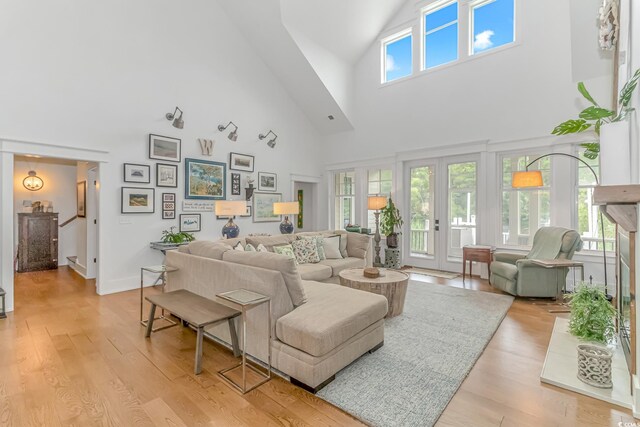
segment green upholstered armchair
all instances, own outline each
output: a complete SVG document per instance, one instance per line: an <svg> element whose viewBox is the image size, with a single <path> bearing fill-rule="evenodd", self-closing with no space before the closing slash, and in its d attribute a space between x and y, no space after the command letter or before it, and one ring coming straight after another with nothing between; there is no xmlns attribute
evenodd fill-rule
<svg viewBox="0 0 640 427"><path fill-rule="evenodd" d="M582 241L578 233L574 230L558 227L542 227L535 234L531 251L527 255L507 252L496 252L491 267L490 282L492 286L516 296L537 297L555 297L557 293L557 286L565 287L568 268L561 268L560 273L555 269L548 269L533 263L532 259L572 259L574 252L582 249ZM557 279L561 282L556 284Z"/></svg>

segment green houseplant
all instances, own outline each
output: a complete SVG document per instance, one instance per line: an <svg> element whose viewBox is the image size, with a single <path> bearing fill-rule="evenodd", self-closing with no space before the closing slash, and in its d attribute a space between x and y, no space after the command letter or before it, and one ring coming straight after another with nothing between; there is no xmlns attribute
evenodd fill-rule
<svg viewBox="0 0 640 427"><path fill-rule="evenodd" d="M184 232L174 232L175 227L172 227L168 230L163 230L162 235L161 242L169 244L181 244L190 242L196 239L193 234Z"/></svg>
<svg viewBox="0 0 640 427"><path fill-rule="evenodd" d="M596 159L600 152L600 133L601 127L605 125L624 121L630 112L634 110L630 105L631 99L640 78L640 70L639 68L623 87L619 95L618 106L618 112L601 107L590 94L582 81L578 83L578 90L583 97L592 104L581 112L577 119L571 119L561 123L553 129L552 134L557 135L562 135L579 133L591 130L595 131L596 140L581 144L585 149L584 156L589 159Z"/></svg>
<svg viewBox="0 0 640 427"><path fill-rule="evenodd" d="M400 230L403 224L403 220L398 209L393 202L392 198L389 197L387 205L380 211L381 217L380 230L382 234L386 236L386 243L389 248L398 248L398 241L396 229Z"/></svg>
<svg viewBox="0 0 640 427"><path fill-rule="evenodd" d="M581 339L606 345L614 340L616 333L615 323L616 311L612 304L608 301L605 293L596 287L585 283L581 283L576 288L574 293L568 295L571 311L569 326L569 332L573 335Z"/></svg>

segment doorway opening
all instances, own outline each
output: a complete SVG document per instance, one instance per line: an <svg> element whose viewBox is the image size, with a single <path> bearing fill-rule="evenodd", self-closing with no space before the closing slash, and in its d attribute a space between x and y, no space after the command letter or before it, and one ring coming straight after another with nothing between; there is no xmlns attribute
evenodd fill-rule
<svg viewBox="0 0 640 427"><path fill-rule="evenodd" d="M294 215L293 222L294 228L296 232L317 231L319 221L318 214L319 201L318 184L322 179L318 177L300 176L292 176L292 200L300 203L300 214Z"/></svg>

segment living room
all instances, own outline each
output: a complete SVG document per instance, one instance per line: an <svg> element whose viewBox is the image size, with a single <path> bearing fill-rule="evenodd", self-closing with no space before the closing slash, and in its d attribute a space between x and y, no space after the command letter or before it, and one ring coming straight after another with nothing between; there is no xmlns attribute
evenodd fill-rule
<svg viewBox="0 0 640 427"><path fill-rule="evenodd" d="M93 4L71 0L55 3L7 0L2 15L0 149L0 276L8 318L0 321L0 340L15 352L2 356L7 388L29 382L25 369L33 374L33 383L0 397L11 413L46 414L61 423L90 423L92 415L80 398L63 410L43 379L54 369L64 378L82 378L103 409L102 416L122 421L130 414L108 384L129 374L139 413L157 423L159 413L186 425L219 421L221 425L310 424L433 425L567 424L607 425L633 421L638 412L635 363L629 365L632 391L622 405L540 380L557 319L569 319L569 313L548 313L549 294L535 300L508 290L510 277L490 281L490 263L472 263L474 277L463 277L463 246L478 246L527 255L537 230L555 226L578 232L581 250L570 256L588 281L616 299L620 265L615 225L601 220L593 189L605 181L605 161L629 172L626 184L638 184L638 113L629 112L625 154L616 146L589 160L582 145L594 141L593 131L554 135L551 131L592 104L577 88L580 81L599 106L618 112L619 94L640 66L640 10L629 0L363 1L235 0ZM276 348L275 378L245 395L239 394L215 373L234 361L227 324L215 326L216 340L204 340L203 374L193 374L194 331L179 327L145 336L140 322L141 267L168 264L181 269L167 274L167 291L184 288L212 299L229 290L238 269L245 271L246 288L260 293L267 281L253 277L256 253L247 267L197 275L210 267L182 252L150 247L167 231L191 233L197 242L219 241L231 215L240 232L232 246L275 246L267 238L285 239L274 204L281 202L298 205L288 214L296 233L336 230L323 238L341 235L340 268L332 258L322 269L300 263L295 269L302 281L340 283L340 269L384 264L397 254L398 266L411 266L404 313L358 326L350 316L344 321L357 328L345 343L366 329L369 348L340 353L326 378L314 369L303 379L285 371L302 363L321 363L325 357L292 345ZM96 165L94 219L97 229L95 279L65 267L31 273L15 272L18 217L26 170L43 168L54 159L64 164L87 162ZM439 341L438 332L454 336L456 327L446 315L454 310L462 328L480 316L482 331L452 380L436 381L437 368L429 370L433 382L401 386L410 369L387 370L389 360L434 359L448 355L402 334L400 324L414 319L412 310L435 313L409 325L427 340ZM315 287L303 288L310 302L297 304L289 281L268 273L282 288L272 296L273 310L290 310L289 328L322 316L312 298L336 298ZM391 197L402 219L397 248L376 237L376 212L368 203L373 196ZM356 385L368 368L390 384L388 394L364 395ZM511 173L542 170L543 183L532 189L514 187ZM266 363L263 345L250 325L248 351ZM57 178L44 176L44 185L28 199L47 200ZM154 272L142 275L145 296L159 294ZM198 190L203 169L215 171L212 189ZM457 295L470 295L467 317L454 309ZM226 202L242 202L244 213L216 213ZM578 287L574 270L561 278L567 292ZM401 388L427 402L401 401ZM363 405L358 396L389 401L384 405ZM124 364L131 362L151 378L148 383ZM377 304L375 299L354 299L345 293L344 302ZM318 393L315 397L289 381L292 377ZM425 302L439 294L442 312ZM175 394L156 393L155 387L177 387ZM362 227L363 233L342 234L348 225ZM557 290L556 270L550 270L548 285ZM72 380L68 387L79 397L84 390ZM631 91L629 107L639 104L638 91ZM190 419L177 401L199 414ZM208 276L219 283L201 291ZM336 378L323 389L314 390L332 375ZM92 376L90 368L111 372ZM551 410L544 406L551 401L561 401ZM358 386L375 389L378 381ZM73 370L74 359L84 368Z"/></svg>

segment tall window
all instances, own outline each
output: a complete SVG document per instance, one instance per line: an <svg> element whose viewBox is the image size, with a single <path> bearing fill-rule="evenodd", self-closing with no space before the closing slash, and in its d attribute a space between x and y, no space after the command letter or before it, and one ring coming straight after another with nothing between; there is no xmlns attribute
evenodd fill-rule
<svg viewBox="0 0 640 427"><path fill-rule="evenodd" d="M481 0L471 4L471 32L470 51L471 55L493 49L500 46L510 43L514 41L514 0Z"/></svg>
<svg viewBox="0 0 640 427"><path fill-rule="evenodd" d="M424 36L424 62L421 67L424 69L428 69L454 61L458 59L458 1L444 3L429 9L423 14Z"/></svg>
<svg viewBox="0 0 640 427"><path fill-rule="evenodd" d="M350 171L348 172L339 172L335 174L335 227L342 230L346 226L355 222L355 172Z"/></svg>
<svg viewBox="0 0 640 427"><path fill-rule="evenodd" d="M601 218L598 207L593 205L593 190L596 184L595 178L592 172L583 163L579 163L578 170L577 209L577 229L584 243L584 250L602 251L602 225L600 221ZM604 219L604 228L605 244L607 251L615 251L615 225L610 222L605 216ZM599 164L598 159L592 160L585 158L580 152L579 157L590 165L599 177Z"/></svg>
<svg viewBox="0 0 640 427"><path fill-rule="evenodd" d="M412 39L411 28L402 32L383 40L382 45L383 83L409 76L412 74L413 65L412 54Z"/></svg>
<svg viewBox="0 0 640 427"><path fill-rule="evenodd" d="M476 162L466 162L464 163L456 163L448 165L448 184L449 204L448 208L449 216L449 238L448 255L462 257L462 249L465 245L476 244L476 170L477 166Z"/></svg>
<svg viewBox="0 0 640 427"><path fill-rule="evenodd" d="M392 190L392 170L388 169L374 169L368 171L368 196L380 195L390 197ZM373 232L375 229L375 220L374 211L368 209L368 226Z"/></svg>
<svg viewBox="0 0 640 427"><path fill-rule="evenodd" d="M543 178L544 186L537 188L514 189L511 184L513 171L525 171L527 164L538 156L528 155L506 156L502 158L502 220L501 241L503 245L514 246L531 246L535 232L541 227L550 225L550 194L551 176L550 169L551 161L549 157L543 159L533 164L530 168L541 170Z"/></svg>

